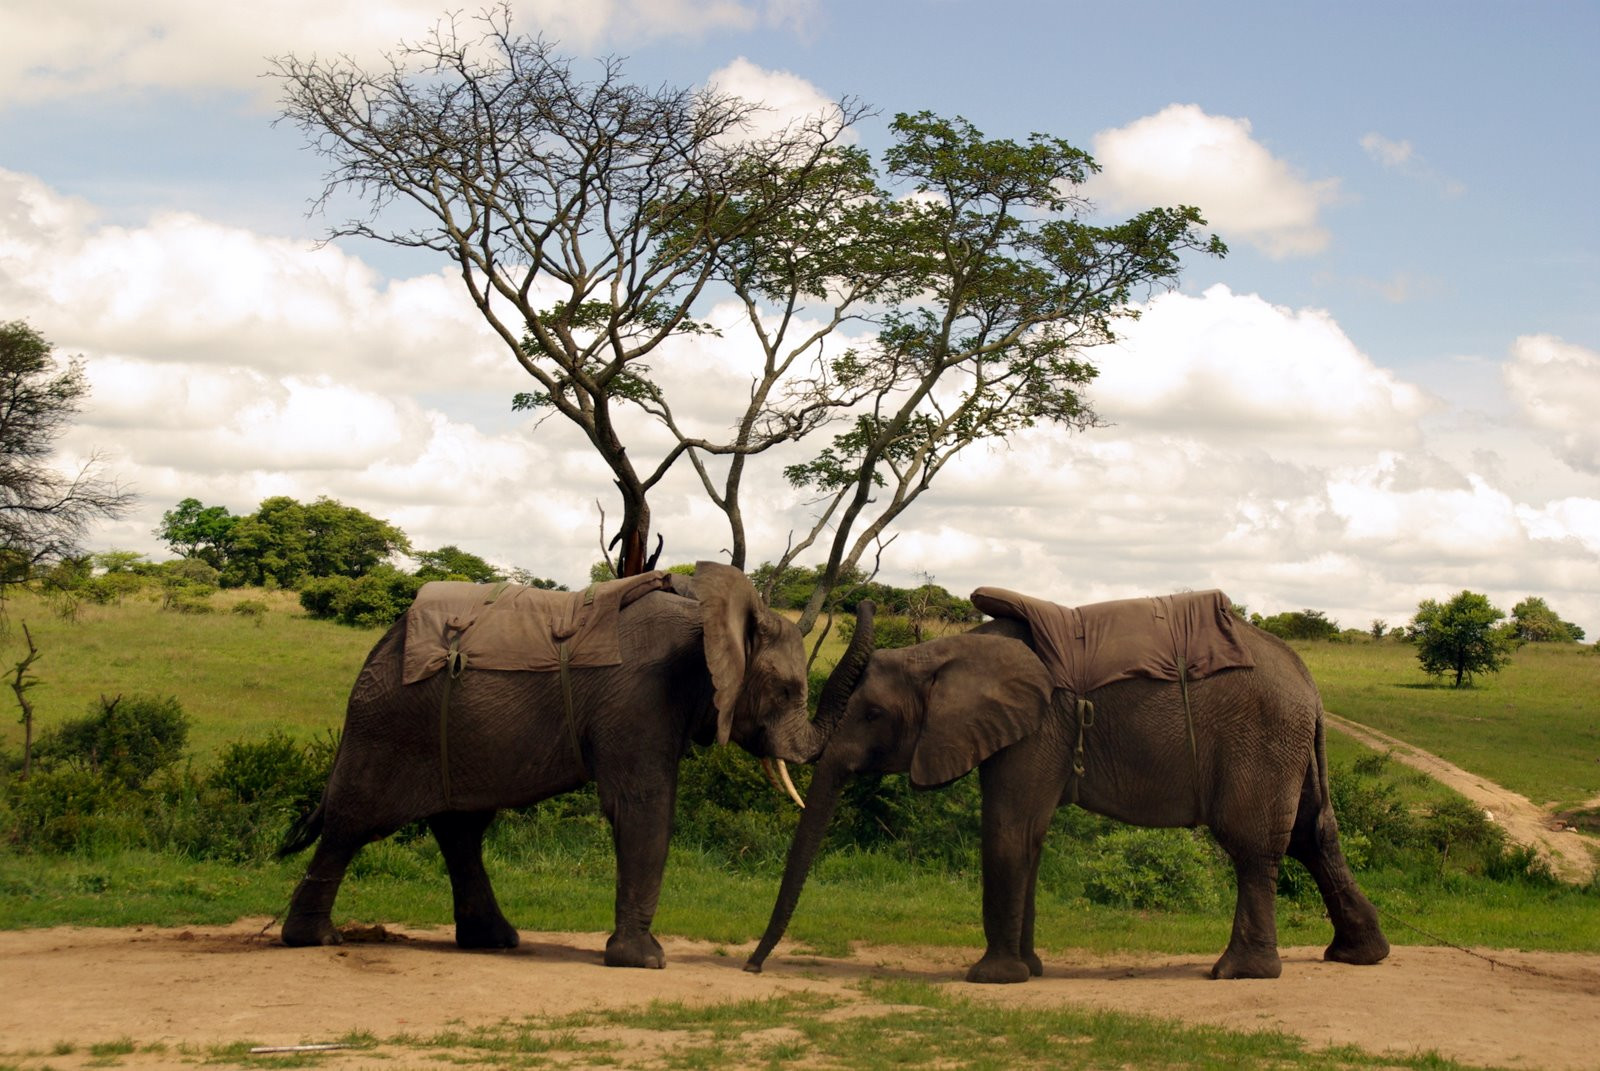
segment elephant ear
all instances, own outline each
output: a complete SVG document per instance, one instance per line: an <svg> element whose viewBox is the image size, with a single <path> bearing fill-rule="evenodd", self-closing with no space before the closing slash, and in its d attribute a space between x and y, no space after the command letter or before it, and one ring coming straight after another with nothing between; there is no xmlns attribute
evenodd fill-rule
<svg viewBox="0 0 1600 1071"><path fill-rule="evenodd" d="M712 679L717 717L717 742L726 744L730 738L735 710L744 682L752 651L759 631L761 604L758 594L744 573L733 567L718 562L700 561L696 563L694 589L701 608L704 655Z"/></svg>
<svg viewBox="0 0 1600 1071"><path fill-rule="evenodd" d="M952 646L951 653L934 672L924 703L924 723L911 758L910 779L917 788L937 787L964 775L993 753L1040 729L1051 704L1052 685L1048 672L1030 648L1019 640L990 635L966 635L933 642Z"/></svg>

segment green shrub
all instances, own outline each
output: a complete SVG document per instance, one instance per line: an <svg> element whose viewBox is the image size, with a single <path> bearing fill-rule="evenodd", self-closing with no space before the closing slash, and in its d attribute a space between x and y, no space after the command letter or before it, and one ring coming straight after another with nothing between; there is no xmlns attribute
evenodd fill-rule
<svg viewBox="0 0 1600 1071"><path fill-rule="evenodd" d="M43 769L69 765L90 772L128 788L138 788L156 771L180 759L187 741L189 721L175 698L136 694L108 699L102 696L96 709L86 717L69 721L41 735L34 754Z"/></svg>
<svg viewBox="0 0 1600 1071"><path fill-rule="evenodd" d="M300 588L300 604L314 618L331 618L355 627L387 627L406 612L424 581L388 565L381 565L361 577L332 576L305 581Z"/></svg>
<svg viewBox="0 0 1600 1071"><path fill-rule="evenodd" d="M1085 895L1094 903L1139 909L1182 910L1209 906L1216 902L1219 881L1214 851L1202 833L1179 829L1120 828L1096 840L1087 868Z"/></svg>
<svg viewBox="0 0 1600 1071"><path fill-rule="evenodd" d="M907 616L891 614L877 614L874 619L874 641L878 650L911 646L918 642L916 627ZM855 618L846 617L839 620L840 638L846 645L854 635Z"/></svg>
<svg viewBox="0 0 1600 1071"><path fill-rule="evenodd" d="M123 785L89 768L63 766L37 770L29 779L12 781L5 792L11 821L7 837L19 847L41 851L67 852L104 847L137 845L142 842L142 824L133 801L137 798Z"/></svg>

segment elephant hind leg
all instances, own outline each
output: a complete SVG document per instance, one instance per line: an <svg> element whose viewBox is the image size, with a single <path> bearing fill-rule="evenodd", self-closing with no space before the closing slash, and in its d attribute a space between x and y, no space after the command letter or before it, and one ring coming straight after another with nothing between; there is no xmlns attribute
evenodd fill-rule
<svg viewBox="0 0 1600 1071"><path fill-rule="evenodd" d="M331 919L331 911L348 865L363 842L330 835L325 831L314 852L306 873L292 895L281 936L285 945L296 947L340 944L343 940Z"/></svg>
<svg viewBox="0 0 1600 1071"><path fill-rule="evenodd" d="M496 812L440 813L427 819L429 826L439 844L451 879L457 944L463 948L495 949L516 947L520 941L519 933L502 914L483 863L482 846L484 835Z"/></svg>
<svg viewBox="0 0 1600 1071"><path fill-rule="evenodd" d="M1307 867L1316 882L1334 929L1334 938L1323 954L1327 960L1360 965L1376 964L1388 956L1390 947L1379 925L1377 911L1356 883L1340 846L1337 822L1315 766L1308 774L1287 853Z"/></svg>

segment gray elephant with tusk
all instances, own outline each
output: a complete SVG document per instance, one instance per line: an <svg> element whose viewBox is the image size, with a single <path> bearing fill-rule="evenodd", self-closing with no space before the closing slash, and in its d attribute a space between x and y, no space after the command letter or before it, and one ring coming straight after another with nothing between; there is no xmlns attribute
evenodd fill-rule
<svg viewBox="0 0 1600 1071"><path fill-rule="evenodd" d="M663 877L680 761L691 743L736 742L757 756L809 763L821 748L821 738L808 718L805 650L796 625L765 608L743 572L720 563L700 562L693 577L654 572L571 593L544 592L515 585L430 584L370 653L352 690L337 758L319 807L286 835L280 856L317 844L306 874L293 893L282 935L289 946L339 943L330 913L346 869L360 847L424 818L439 843L452 883L457 943L464 947L499 948L516 946L519 935L499 908L481 857L484 834L497 809L524 806L594 781L614 838L617 867L615 922L603 959L612 966L662 967L665 959L651 928Z"/></svg>
<svg viewBox="0 0 1600 1071"><path fill-rule="evenodd" d="M1232 937L1210 972L1214 978L1273 978L1281 973L1274 914L1278 868L1285 853L1306 865L1318 885L1334 930L1324 958L1351 964L1377 964L1390 950L1372 905L1358 888L1342 854L1330 800L1320 697L1303 663L1287 645L1233 616L1226 596L1212 592L1066 608L995 588L979 588L973 602L995 618L970 632L895 650L873 651L871 604L863 603L852 643L820 697L816 724L825 737L769 924L745 969L759 972L788 924L844 785L854 774L906 772L915 787L936 788L978 768L981 783L983 915L987 952L966 974L972 982L1022 982L1043 972L1034 947L1035 892L1041 848L1055 808L1070 803L1133 824L1157 827L1207 826L1234 863L1238 889Z"/></svg>

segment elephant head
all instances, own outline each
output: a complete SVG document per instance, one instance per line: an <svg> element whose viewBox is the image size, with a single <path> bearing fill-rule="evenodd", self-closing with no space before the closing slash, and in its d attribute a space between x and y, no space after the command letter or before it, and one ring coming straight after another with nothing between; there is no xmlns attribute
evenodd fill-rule
<svg viewBox="0 0 1600 1071"><path fill-rule="evenodd" d="M700 605L705 659L713 682L717 743L736 742L754 755L792 762L812 762L820 751L824 740L808 713L806 657L803 640L795 624L766 608L748 578L739 569L716 562L697 562L692 591Z"/></svg>
<svg viewBox="0 0 1600 1071"><path fill-rule="evenodd" d="M768 927L745 969L756 973L785 930L842 791L850 776L865 773L908 773L913 786L932 789L963 776L991 754L1039 729L1050 707L1053 689L1047 670L1025 642L1002 636L967 633L896 650L873 651L873 607L865 601L858 612L855 637L819 700L817 723L825 741L816 763L804 811L790 849L780 890Z"/></svg>

